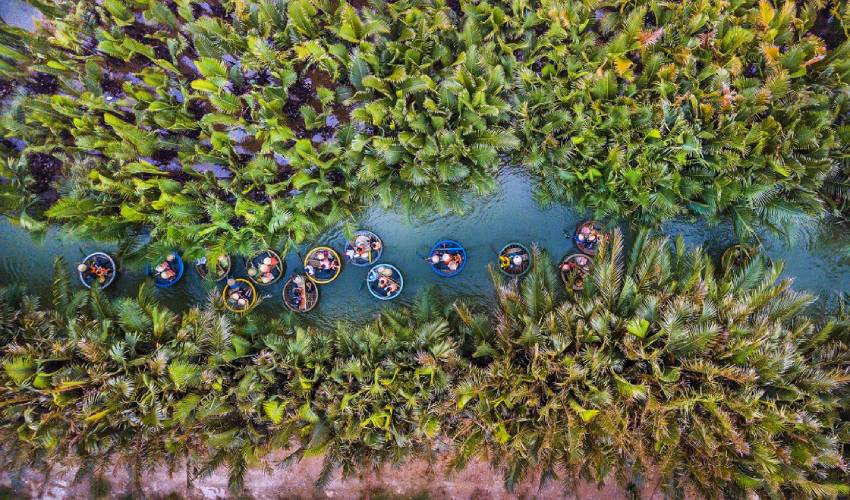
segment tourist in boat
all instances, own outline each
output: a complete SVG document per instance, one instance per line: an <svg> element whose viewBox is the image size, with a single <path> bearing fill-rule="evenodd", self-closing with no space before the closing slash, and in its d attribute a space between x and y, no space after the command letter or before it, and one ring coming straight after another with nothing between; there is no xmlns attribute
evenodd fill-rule
<svg viewBox="0 0 850 500"><path fill-rule="evenodd" d="M394 280L392 279L393 271L389 267L385 267L379 271L378 287L383 291L386 296L390 296L398 292L400 288L399 284Z"/></svg>
<svg viewBox="0 0 850 500"><path fill-rule="evenodd" d="M382 254L383 244L379 237L375 234L369 231L362 230L356 232L353 239L346 242L345 246L344 255L349 262L356 266L365 266L371 264L380 259Z"/></svg>
<svg viewBox="0 0 850 500"><path fill-rule="evenodd" d="M278 269L279 261L274 255L268 255L262 259L262 260L256 271L249 269L249 275L254 276L258 274L260 282L264 284L269 284L275 280L275 271ZM251 271L255 271L252 275Z"/></svg>
<svg viewBox="0 0 850 500"><path fill-rule="evenodd" d="M458 270L463 262L463 257L459 254L455 254L448 259L447 264L448 269L453 272Z"/></svg>
<svg viewBox="0 0 850 500"><path fill-rule="evenodd" d="M382 244L380 240L374 239L370 241L370 237L366 235L359 235L355 240L353 248L349 248L346 252L346 255L350 260L356 258L369 260L369 256L372 251L378 252L382 249Z"/></svg>
<svg viewBox="0 0 850 500"><path fill-rule="evenodd" d="M380 276L378 282L378 286L384 291L387 296L391 295L395 293L399 290L399 285L395 281L390 278L386 276Z"/></svg>
<svg viewBox="0 0 850 500"><path fill-rule="evenodd" d="M77 266L78 272L82 274L86 281L93 280L102 285L106 283L112 272L112 268L106 265L100 265L95 259L89 265L82 263Z"/></svg>
<svg viewBox="0 0 850 500"><path fill-rule="evenodd" d="M605 235L601 223L594 221L586 221L578 227L574 236L575 243L582 252L593 255L597 252L599 243Z"/></svg>
<svg viewBox="0 0 850 500"><path fill-rule="evenodd" d="M101 252L94 252L83 259L81 263L76 266L80 280L84 286L89 287L93 284L97 283L102 288L109 287L116 277L117 269L115 262L108 254Z"/></svg>
<svg viewBox="0 0 850 500"><path fill-rule="evenodd" d="M231 278L227 280L227 286L230 291L229 296L230 301L238 306L240 310L244 309L252 302L251 290L249 287L241 286L236 279Z"/></svg>
<svg viewBox="0 0 850 500"><path fill-rule="evenodd" d="M155 267L155 270L159 278L165 281L171 281L177 276L178 272L176 264L176 258L174 254L169 254L164 261Z"/></svg>

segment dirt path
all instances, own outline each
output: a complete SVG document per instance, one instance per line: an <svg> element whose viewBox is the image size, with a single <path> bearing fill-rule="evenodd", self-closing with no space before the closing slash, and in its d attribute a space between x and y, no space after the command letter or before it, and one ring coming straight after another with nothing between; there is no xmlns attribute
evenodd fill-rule
<svg viewBox="0 0 850 500"><path fill-rule="evenodd" d="M580 483L576 489L552 482L539 490L535 481L526 481L509 493L503 488L501 475L482 462L473 462L462 472L447 475L442 464L431 468L424 461L411 461L397 467L386 467L379 473L370 472L343 480L338 472L323 490L316 489L313 484L321 469L321 458L309 458L289 468L268 471L252 470L246 476L246 490L242 497L262 499L301 499L324 498L357 499L367 498L382 499L398 498L411 499L468 499L480 500L517 498L524 499L586 499L625 500L631 497L611 479L599 489L596 484ZM87 480L77 484L73 483L75 468L61 467L46 480L43 474L28 471L0 472L0 498L79 499L92 498L96 489L112 498L124 497L130 492L127 473L123 468L106 473L106 485ZM142 490L146 498L233 498L227 487L227 474L223 470L209 478L195 481L192 488L187 490L185 482L185 469L181 468L171 477L166 470L158 470L142 477ZM642 490L641 498L656 500L663 498L653 482Z"/></svg>

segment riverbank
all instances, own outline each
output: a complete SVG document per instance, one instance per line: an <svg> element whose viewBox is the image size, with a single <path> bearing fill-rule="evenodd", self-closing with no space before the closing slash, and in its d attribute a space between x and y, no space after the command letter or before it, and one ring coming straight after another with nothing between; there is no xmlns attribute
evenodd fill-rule
<svg viewBox="0 0 850 500"><path fill-rule="evenodd" d="M511 493L504 489L501 475L484 462L476 461L460 472L448 472L445 457L432 465L422 460L412 460L397 466L386 466L378 471L365 471L356 477L343 479L338 472L324 488L319 489L313 484L321 472L322 457L306 458L291 467L248 471L243 497L258 499L314 499L323 498L346 499L450 499L493 500L522 498L578 500L585 499L627 500L634 497L610 478L603 486L581 481L574 486L552 481L539 489L536 479L523 481ZM134 488L125 469L119 468L104 475L102 484L88 479L74 484L75 467L62 466L49 475L27 469L0 473L0 483L9 494L49 500L93 498L92 491L106 491L108 496L114 498L127 494L152 498L216 499L234 497L227 489L227 473L223 470L203 479L196 480L190 488L186 486L184 465L171 472L163 468L145 474L140 490ZM664 499L655 481L648 481L639 491L639 498L647 500ZM270 462L282 459L285 453L272 454Z"/></svg>

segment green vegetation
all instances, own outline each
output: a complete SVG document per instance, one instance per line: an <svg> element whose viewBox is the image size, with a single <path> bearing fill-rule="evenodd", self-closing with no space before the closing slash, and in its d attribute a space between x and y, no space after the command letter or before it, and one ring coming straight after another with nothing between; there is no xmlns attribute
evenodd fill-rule
<svg viewBox="0 0 850 500"><path fill-rule="evenodd" d="M249 255L253 250L306 239L377 201L416 213L462 209L462 195L492 191L500 164L523 164L537 181L541 201L568 201L607 217L623 217L650 224L681 215L717 220L730 217L742 235L762 226L785 233L824 213L846 218L850 151L850 45L847 41L850 11L845 2L745 0L730 2L603 1L579 3L512 1L376 0L367 4L316 0L107 0L103 2L60 0L42 9L50 21L33 35L4 25L0 31L0 96L4 101L0 210L34 231L53 221L91 237L112 240L146 231L158 249L180 247L192 258L205 252Z"/></svg>
<svg viewBox="0 0 850 500"><path fill-rule="evenodd" d="M546 30L523 47L527 67L518 72L522 93L516 97L523 139L533 150L524 163L541 176L541 198L578 202L606 215L630 215L646 223L687 213L713 220L728 215L743 235L760 223L787 233L808 216L819 216L824 210L820 189L825 175L834 171L847 158L850 67L850 46L814 36L811 29L827 11L814 3L762 2L648 2L634 8L601 4L552 7L547 18L525 17ZM831 14L842 15L839 6Z"/></svg>
<svg viewBox="0 0 850 500"><path fill-rule="evenodd" d="M376 202L415 213L462 211L464 195L493 191L501 164L520 164L534 177L540 202L570 202L597 214L652 225L677 216L732 221L742 236L762 227L786 234L819 217L850 218L850 9L846 2L745 0L727 2L427 0L354 2L323 0L61 0L39 4L48 21L34 34L0 25L0 212L36 233L56 222L89 238L123 241L131 251L138 235L149 234L149 256L180 247L185 257L251 254L258 250L306 240ZM545 255L521 283L493 277L498 302L489 308L425 294L412 308L387 310L372 322L322 330L298 324L294 319L235 318L211 306L178 315L156 303L146 286L135 299L107 299L100 290L73 291L59 261L51 306L13 287L0 290L0 428L6 465L80 459L85 473L98 474L120 456L139 470L187 461L193 478L227 466L234 490L240 489L246 469L260 465L272 450L288 450L290 461L321 454L326 462L320 484L338 467L345 473L414 456L432 458L448 445L455 468L484 457L502 470L508 488L538 471L543 480L616 476L624 483L657 471L671 493L690 486L704 495L830 497L850 494L850 319L844 311L816 320L804 316L811 299L778 279L782 267L746 253L717 267L704 253L641 234L627 257L618 233L604 245L582 292L566 291Z"/></svg>
<svg viewBox="0 0 850 500"><path fill-rule="evenodd" d="M812 297L791 291L789 281L776 281L782 267L755 256L719 270L703 252L641 234L627 257L619 233L603 246L583 292L567 291L555 275L554 265L542 254L525 281L504 283L494 274L498 302L490 309L478 309L459 301L448 304L427 293L410 309L389 309L369 324L343 324L327 332L297 325L291 316L275 320L232 317L211 309L192 309L180 317L154 302L145 287L136 299L107 300L99 290L73 292L59 261L51 307L11 287L0 292L0 341L3 345L0 404L5 463L46 465L71 456L82 461L86 473L96 474L120 456L138 470L188 461L194 478L226 465L234 489L239 489L246 469L261 464L272 449L289 450L287 462L314 455L324 456L323 482L336 467L350 474L359 468L416 457L429 458L447 445L458 469L475 457L489 459L504 472L507 487L540 470L544 480L601 479L613 474L625 483L646 472L660 473L669 492L691 486L707 496L755 494L812 498L848 493L846 463L850 456L850 320L845 313L812 321L803 314Z"/></svg>

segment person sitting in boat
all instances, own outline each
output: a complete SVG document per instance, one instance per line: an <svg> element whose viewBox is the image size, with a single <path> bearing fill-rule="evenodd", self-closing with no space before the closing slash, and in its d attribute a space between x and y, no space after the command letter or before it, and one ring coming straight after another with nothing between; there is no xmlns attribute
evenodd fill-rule
<svg viewBox="0 0 850 500"><path fill-rule="evenodd" d="M82 263L77 266L77 270L83 275L87 282L92 280L95 280L101 284L105 283L112 272L111 267L106 265L100 265L96 259L93 259L90 265Z"/></svg>
<svg viewBox="0 0 850 500"><path fill-rule="evenodd" d="M310 276L315 276L316 270L314 267L314 266L307 264L309 265L305 266L305 273Z"/></svg>
<svg viewBox="0 0 850 500"><path fill-rule="evenodd" d="M306 311L309 305L307 298L307 287L311 284L299 275L292 279L296 286L290 291L290 304L296 309L302 311Z"/></svg>
<svg viewBox="0 0 850 500"><path fill-rule="evenodd" d="M382 242L378 239L374 239L371 243L371 249L375 251L378 251L382 249Z"/></svg>
<svg viewBox="0 0 850 500"><path fill-rule="evenodd" d="M381 276L378 281L378 285L385 293L385 295L389 296L395 294L399 289L399 285L393 280L385 276Z"/></svg>
<svg viewBox="0 0 850 500"><path fill-rule="evenodd" d="M258 267L261 282L265 284L271 283L275 278L275 272L277 269L279 262L275 257L269 255L263 259Z"/></svg>
<svg viewBox="0 0 850 500"><path fill-rule="evenodd" d="M293 308L297 310L303 311L307 309L307 304L304 295L304 289L300 287L296 287L291 290L290 295L290 303Z"/></svg>
<svg viewBox="0 0 850 500"><path fill-rule="evenodd" d="M237 289L231 293L230 297L231 301L237 305L241 310L247 306L248 302L243 293L241 289Z"/></svg>
<svg viewBox="0 0 850 500"><path fill-rule="evenodd" d="M567 259L560 264L560 270L564 276L573 276L574 284L579 289L583 287L584 278L590 272L590 261L585 255L578 255L573 258Z"/></svg>
<svg viewBox="0 0 850 500"><path fill-rule="evenodd" d="M333 271L338 267L338 263L331 259L327 253L320 253L319 256L318 266L319 270L325 271L329 270Z"/></svg>
<svg viewBox="0 0 850 500"><path fill-rule="evenodd" d="M565 260L561 265L561 270L565 272L577 270L580 272L584 273L588 270L589 260L588 258L582 255L579 255L573 259Z"/></svg>
<svg viewBox="0 0 850 500"><path fill-rule="evenodd" d="M581 227L576 237L578 244L583 245L589 249L593 250L596 246L601 238L601 234L592 224L586 224Z"/></svg>
<svg viewBox="0 0 850 500"><path fill-rule="evenodd" d="M231 278L227 280L227 285L231 292L228 298L241 309L246 308L251 299L251 293L250 289L239 285L235 279Z"/></svg>
<svg viewBox="0 0 850 500"><path fill-rule="evenodd" d="M515 254L511 257L510 262L510 268L512 269L516 269L521 267L523 263L523 256L519 254Z"/></svg>
<svg viewBox="0 0 850 500"><path fill-rule="evenodd" d="M447 264L448 269L453 272L457 270L463 262L463 258L460 253L458 253L451 256Z"/></svg>
<svg viewBox="0 0 850 500"><path fill-rule="evenodd" d="M217 274L220 278L229 270L230 262L228 256L224 255L220 255L217 260L218 260Z"/></svg>
<svg viewBox="0 0 850 500"><path fill-rule="evenodd" d="M161 280L170 281L177 276L176 262L176 258L173 254L169 254L164 261L155 267L155 270Z"/></svg>
<svg viewBox="0 0 850 500"><path fill-rule="evenodd" d="M507 256L501 255L499 257L500 268L505 269L509 269L511 266L511 262L510 260Z"/></svg>

